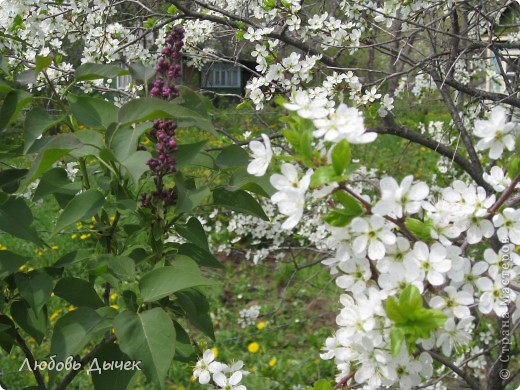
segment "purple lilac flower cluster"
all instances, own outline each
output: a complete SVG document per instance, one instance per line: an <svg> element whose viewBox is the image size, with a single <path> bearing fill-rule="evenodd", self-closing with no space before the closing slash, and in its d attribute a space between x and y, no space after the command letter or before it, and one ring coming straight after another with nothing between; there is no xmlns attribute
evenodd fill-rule
<svg viewBox="0 0 520 390"><path fill-rule="evenodd" d="M150 133L155 142L157 156L148 160L146 164L149 166L152 177L153 176L156 189L149 194L145 193L141 193L141 203L142 207L148 207L152 208L156 207L158 203L162 201L165 206L176 204L177 194L171 189L165 188L163 179L166 175L171 174L176 172L176 159L172 154L178 150L178 148L175 138L175 131L177 124L171 120L158 119L154 123L153 127ZM153 88L151 90L151 96L166 100L170 100L179 96L179 91L174 80L181 76L181 66L179 61L182 56L181 50L183 46L184 31L184 27L176 27L166 39L167 46L161 52L162 56L159 61L156 67L159 77L155 80Z"/></svg>
<svg viewBox="0 0 520 390"><path fill-rule="evenodd" d="M166 39L167 46L161 52L162 56L159 61L156 67L156 70L159 76L154 82L153 87L150 92L151 96L167 100L171 100L179 96L179 92L178 88L175 84L175 80L180 77L182 68L180 62L182 55L181 51L183 47L184 31L185 31L183 27L176 27Z"/></svg>

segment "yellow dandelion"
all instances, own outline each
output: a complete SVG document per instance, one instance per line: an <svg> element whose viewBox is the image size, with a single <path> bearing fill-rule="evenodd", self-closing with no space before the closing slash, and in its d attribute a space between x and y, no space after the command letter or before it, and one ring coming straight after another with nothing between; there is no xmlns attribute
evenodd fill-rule
<svg viewBox="0 0 520 390"><path fill-rule="evenodd" d="M34 338L30 338L26 341L30 344L35 343L36 342Z"/></svg>
<svg viewBox="0 0 520 390"><path fill-rule="evenodd" d="M1 251L6 250L7 250L7 247L3 245L0 244L0 249Z"/></svg>
<svg viewBox="0 0 520 390"><path fill-rule="evenodd" d="M259 322L257 325L257 329L260 330L264 329L266 327L266 323L262 321L263 322Z"/></svg>
<svg viewBox="0 0 520 390"><path fill-rule="evenodd" d="M214 353L214 357L217 358L219 353L218 348L214 347L210 349L212 350L211 351Z"/></svg>
<svg viewBox="0 0 520 390"><path fill-rule="evenodd" d="M59 248L60 247L55 245L50 247L52 248L50 249L54 250L58 250Z"/></svg>
<svg viewBox="0 0 520 390"><path fill-rule="evenodd" d="M113 223L115 219L115 216L111 216L110 219L110 223Z"/></svg>
<svg viewBox="0 0 520 390"><path fill-rule="evenodd" d="M116 304L112 304L114 305L109 306L117 310L119 310L120 307Z"/></svg>
<svg viewBox="0 0 520 390"><path fill-rule="evenodd" d="M72 311L76 310L76 307L72 305L71 304L68 308L68 311Z"/></svg>
<svg viewBox="0 0 520 390"><path fill-rule="evenodd" d="M150 142L149 138L145 137L144 138L141 142L142 145L148 145Z"/></svg>
<svg viewBox="0 0 520 390"><path fill-rule="evenodd" d="M259 351L260 347L260 345L256 342L251 342L248 346L247 348L250 353L257 353Z"/></svg>
<svg viewBox="0 0 520 390"><path fill-rule="evenodd" d="M81 240L84 240L90 237L91 236L90 232L89 234L82 234L80 237Z"/></svg>
<svg viewBox="0 0 520 390"><path fill-rule="evenodd" d="M49 320L53 320L58 317L58 316L62 311L62 309L59 309L57 310L53 313L51 314L49 318L51 319Z"/></svg>
<svg viewBox="0 0 520 390"><path fill-rule="evenodd" d="M30 272L34 270L34 269L35 268L31 267L27 269L27 272Z"/></svg>
<svg viewBox="0 0 520 390"><path fill-rule="evenodd" d="M76 225L77 229L82 229L83 228L83 224L80 222L79 221Z"/></svg>
<svg viewBox="0 0 520 390"><path fill-rule="evenodd" d="M54 292L51 292L51 297L54 297L55 296Z"/></svg>
<svg viewBox="0 0 520 390"><path fill-rule="evenodd" d="M22 271L27 267L25 263L24 265L23 265L19 267L19 271Z"/></svg>
<svg viewBox="0 0 520 390"><path fill-rule="evenodd" d="M113 300L118 299L116 298L120 295L117 293L113 293L110 295L110 299Z"/></svg>
<svg viewBox="0 0 520 390"><path fill-rule="evenodd" d="M269 364L270 367L274 367L276 365L277 361L276 357L274 357L270 359L268 364Z"/></svg>
<svg viewBox="0 0 520 390"><path fill-rule="evenodd" d="M72 234L71 237L71 239L76 239L77 238L77 234Z"/></svg>

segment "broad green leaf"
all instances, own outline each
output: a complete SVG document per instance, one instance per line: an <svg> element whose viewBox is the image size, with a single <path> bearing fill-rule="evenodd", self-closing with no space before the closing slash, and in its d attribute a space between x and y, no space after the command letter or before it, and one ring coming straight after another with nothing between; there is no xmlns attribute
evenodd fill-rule
<svg viewBox="0 0 520 390"><path fill-rule="evenodd" d="M49 299L50 299L53 288L53 279L45 273L37 271L32 271L28 273L19 273L15 274L15 279L16 285L21 295L34 311L36 313L40 312Z"/></svg>
<svg viewBox="0 0 520 390"><path fill-rule="evenodd" d="M147 83L150 79L156 75L156 72L154 68L145 65L141 62L137 62L129 65L129 71L131 75L134 80L139 81L143 83Z"/></svg>
<svg viewBox="0 0 520 390"><path fill-rule="evenodd" d="M37 55L35 59L35 76L37 76L42 72L44 71L52 64L53 58L52 56L43 56Z"/></svg>
<svg viewBox="0 0 520 390"><path fill-rule="evenodd" d="M128 74L129 72L126 70L114 65L100 64L91 63L87 63L80 66L76 69L75 76L75 81L83 81L99 79L109 79Z"/></svg>
<svg viewBox="0 0 520 390"><path fill-rule="evenodd" d="M509 164L507 172L509 177L513 180L520 174L520 157L518 156L512 158L510 163ZM519 138L520 140L520 135Z"/></svg>
<svg viewBox="0 0 520 390"><path fill-rule="evenodd" d="M400 323L405 323L406 321L406 317L400 312L398 303L394 297L389 297L386 302L386 313L389 319L399 324Z"/></svg>
<svg viewBox="0 0 520 390"><path fill-rule="evenodd" d="M207 237L204 229L197 217L191 217L186 224L181 224L179 223L175 224L175 229L178 234L186 239L191 242L209 252L209 247Z"/></svg>
<svg viewBox="0 0 520 390"><path fill-rule="evenodd" d="M237 145L233 144L224 148L219 154L216 159L215 163L219 168L223 169L231 167L247 166L249 162L249 155L244 149Z"/></svg>
<svg viewBox="0 0 520 390"><path fill-rule="evenodd" d="M28 260L27 258L12 252L8 250L0 251L0 280L5 278L5 277L14 273Z"/></svg>
<svg viewBox="0 0 520 390"><path fill-rule="evenodd" d="M129 257L125 256L109 254L103 254L98 257L98 264L107 264L107 269L119 279L129 281L134 280L136 275L135 270L135 263L133 259Z"/></svg>
<svg viewBox="0 0 520 390"><path fill-rule="evenodd" d="M206 140L200 142L189 144L184 144L180 145L179 149L174 155L176 159L176 163L177 169L181 169L195 161L196 156L198 155L202 148L207 142Z"/></svg>
<svg viewBox="0 0 520 390"><path fill-rule="evenodd" d="M207 131L211 131L213 127L209 118L202 116L196 112L188 108L180 106L164 100L153 98L143 98L133 100L124 105L120 108L118 118L120 124L128 124L145 121L152 120L159 118L174 118L180 127L189 127L194 126Z"/></svg>
<svg viewBox="0 0 520 390"><path fill-rule="evenodd" d="M397 326L393 326L390 330L391 347L391 351L393 356L397 356L400 352L402 347L403 342L405 339L405 333L403 329Z"/></svg>
<svg viewBox="0 0 520 390"><path fill-rule="evenodd" d="M42 341L46 334L48 323L46 305L39 313L35 313L25 301L16 301L11 304L10 313L16 323L26 332L35 339L37 344L41 344Z"/></svg>
<svg viewBox="0 0 520 390"><path fill-rule="evenodd" d="M82 146L78 148L71 151L70 154L73 157L77 159L87 156L92 156L100 158L103 151L104 147L103 135L99 132L94 130L86 129L74 133L75 137L82 143Z"/></svg>
<svg viewBox="0 0 520 390"><path fill-rule="evenodd" d="M31 211L23 199L19 198L10 198L0 205L0 229L14 236L34 243L37 245L43 245L43 241L39 237L36 231L32 226L33 218Z"/></svg>
<svg viewBox="0 0 520 390"><path fill-rule="evenodd" d="M55 325L51 341L50 355L56 355L56 361L64 361L68 357L79 353L96 335L96 330L104 321L102 317L93 309L88 307L80 307L75 310L69 312L59 319Z"/></svg>
<svg viewBox="0 0 520 390"><path fill-rule="evenodd" d="M351 161L351 152L350 145L347 140L343 139L333 147L331 154L332 164L335 171L337 175L341 175L348 167Z"/></svg>
<svg viewBox="0 0 520 390"><path fill-rule="evenodd" d="M24 147L23 152L24 154L30 152L33 145L38 138L48 129L60 123L61 118L58 119L54 118L47 113L47 111L39 107L37 107L28 112L25 119L24 126Z"/></svg>
<svg viewBox="0 0 520 390"><path fill-rule="evenodd" d="M57 167L49 170L43 174L33 196L33 200L36 201L42 199L50 194L59 193L70 195L74 195L81 190L81 182L72 183L69 179L66 171L62 168Z"/></svg>
<svg viewBox="0 0 520 390"><path fill-rule="evenodd" d="M18 92L13 90L7 94L7 96L3 99L3 103L0 109L0 134L4 130L11 120L16 112L18 101Z"/></svg>
<svg viewBox="0 0 520 390"><path fill-rule="evenodd" d="M176 293L177 300L174 302L177 304L183 309L188 320L195 326L205 334L214 340L215 340L213 322L209 313L210 306L205 296L199 291L195 289L189 289L184 291L180 291Z"/></svg>
<svg viewBox="0 0 520 390"><path fill-rule="evenodd" d="M432 240L432 238L430 233L431 229L431 224L423 222L417 219L411 218L406 218L405 222L405 226L416 236L421 240L429 244Z"/></svg>
<svg viewBox="0 0 520 390"><path fill-rule="evenodd" d="M179 214L191 211L198 206L205 200L209 197L211 193L208 187L203 187L196 189L192 189L188 187L188 181L184 180L184 178L180 172L177 172L174 179L177 189L178 197L177 204L175 209L175 213Z"/></svg>
<svg viewBox="0 0 520 390"><path fill-rule="evenodd" d="M337 177L335 169L331 166L324 166L317 168L314 172L311 177L311 184L310 182L311 187L316 187L333 182Z"/></svg>
<svg viewBox="0 0 520 390"><path fill-rule="evenodd" d="M265 197L269 197L273 195L276 191L270 182L268 175L260 177L249 174L246 167L240 167L233 172L230 184L225 188L230 191L235 191L240 189L255 193Z"/></svg>
<svg viewBox="0 0 520 390"><path fill-rule="evenodd" d="M59 297L64 299L73 305L79 307L85 306L96 309L105 305L91 284L85 280L73 277L67 277L59 280L54 289L54 294Z"/></svg>
<svg viewBox="0 0 520 390"><path fill-rule="evenodd" d="M116 335L118 339L120 349L134 361L141 361L141 366L147 378L156 385L163 389L165 384L164 381L166 376L175 352L175 329L171 319L167 313L161 308L157 307L140 313L134 313L127 311L120 313L115 319L114 324Z"/></svg>
<svg viewBox="0 0 520 390"><path fill-rule="evenodd" d="M173 102L182 106L190 109L196 112L205 117L209 116L207 112L213 108L212 101L202 94L195 92L189 88L181 84L179 87L180 94Z"/></svg>
<svg viewBox="0 0 520 390"><path fill-rule="evenodd" d="M194 349L189 336L184 329L178 322L174 321L174 325L176 336L176 350L174 358L176 361L180 361L188 363L195 361L196 357Z"/></svg>
<svg viewBox="0 0 520 390"><path fill-rule="evenodd" d="M79 122L88 127L95 128L107 128L112 123L117 122L117 118L118 108L113 104L103 99L89 96L78 96L70 94L69 93L68 98L72 112Z"/></svg>
<svg viewBox="0 0 520 390"><path fill-rule="evenodd" d="M357 200L343 191L339 191L334 194L334 199L341 204L344 208L338 208L332 211L327 215L324 218L325 221L332 226L338 227L342 227L347 225L356 217L363 214L363 209Z"/></svg>
<svg viewBox="0 0 520 390"><path fill-rule="evenodd" d="M0 187L5 193L12 194L17 191L21 180L27 173L29 171L26 169L18 169L12 168L14 169L6 169L0 171Z"/></svg>
<svg viewBox="0 0 520 390"><path fill-rule="evenodd" d="M120 163L126 170L132 181L137 188L139 180L144 173L150 169L145 163L153 156L147 151L137 151L132 154L127 158Z"/></svg>
<svg viewBox="0 0 520 390"><path fill-rule="evenodd" d="M196 261L200 266L210 267L217 268L224 268L224 266L207 250L201 247L191 243L185 243L179 246L178 253L180 255L185 255Z"/></svg>
<svg viewBox="0 0 520 390"><path fill-rule="evenodd" d="M213 198L215 205L225 206L227 208L239 212L253 215L269 222L269 219L258 202L250 194L243 190L239 190L232 192L226 190L222 188L218 188L213 191Z"/></svg>
<svg viewBox="0 0 520 390"><path fill-rule="evenodd" d="M207 286L214 285L215 282L203 277L197 264L191 259L184 256L177 256L173 265L156 269L144 275L139 282L139 286L144 302L152 302L170 295L178 291L189 288L199 286Z"/></svg>
<svg viewBox="0 0 520 390"><path fill-rule="evenodd" d="M25 187L49 169L57 161L71 151L82 146L82 144L76 137L71 134L60 134L55 136L39 151L36 159L32 165L27 175L24 185Z"/></svg>
<svg viewBox="0 0 520 390"><path fill-rule="evenodd" d="M53 267L67 267L78 262L91 258L92 254L92 250L83 249L75 250L64 255L53 264Z"/></svg>
<svg viewBox="0 0 520 390"><path fill-rule="evenodd" d="M422 296L418 288L410 284L402 291L399 297L399 303L400 311L410 317L407 318L412 318L413 313L423 308L423 301Z"/></svg>
<svg viewBox="0 0 520 390"><path fill-rule="evenodd" d="M7 62L2 54L0 54L0 70L3 71L6 76L9 72L8 62Z"/></svg>
<svg viewBox="0 0 520 390"><path fill-rule="evenodd" d="M92 380L95 390L109 390L107 389L128 390L134 388L133 383L137 369L131 370L116 369L112 370L102 370L101 373L96 370L92 371ZM131 359L121 351L118 344L111 343L102 346L96 353L94 357L97 359L100 367L102 367L104 362L107 364L111 364L114 362L131 362ZM126 363L131 367L132 367L132 363Z"/></svg>
<svg viewBox="0 0 520 390"><path fill-rule="evenodd" d="M0 328L3 330L0 330L0 347L8 354L10 354L12 348L16 342L16 333L15 326L12 320L8 317L4 315L0 315Z"/></svg>
<svg viewBox="0 0 520 390"><path fill-rule="evenodd" d="M73 198L60 215L56 224L53 234L60 232L64 228L76 222L90 218L99 211L105 202L105 197L101 192L95 189L91 189L84 192Z"/></svg>
<svg viewBox="0 0 520 390"><path fill-rule="evenodd" d="M321 379L314 383L313 390L332 390L333 388L333 386L330 381L329 381L325 379Z"/></svg>
<svg viewBox="0 0 520 390"><path fill-rule="evenodd" d="M137 151L138 143L140 137L146 130L150 128L150 123L142 123L131 126L118 126L112 133L109 140L107 140L107 145L113 152L116 157L121 161L126 159Z"/></svg>

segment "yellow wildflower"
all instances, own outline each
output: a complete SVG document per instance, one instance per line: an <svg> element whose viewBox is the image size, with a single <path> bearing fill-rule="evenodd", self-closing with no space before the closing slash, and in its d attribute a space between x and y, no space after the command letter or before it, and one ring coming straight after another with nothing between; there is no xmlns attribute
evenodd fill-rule
<svg viewBox="0 0 520 390"><path fill-rule="evenodd" d="M111 307L117 310L120 308L118 305L114 304L109 307Z"/></svg>
<svg viewBox="0 0 520 390"><path fill-rule="evenodd" d="M257 353L259 351L260 347L260 345L256 342L251 342L248 346L247 348L250 353Z"/></svg>
<svg viewBox="0 0 520 390"><path fill-rule="evenodd" d="M110 299L113 300L118 299L116 298L120 295L117 293L113 293L110 295Z"/></svg>
<svg viewBox="0 0 520 390"><path fill-rule="evenodd" d="M215 347L211 348L212 352L213 351L215 359L216 358L217 358L219 353L218 349Z"/></svg>
<svg viewBox="0 0 520 390"><path fill-rule="evenodd" d="M260 330L264 329L266 325L266 323L262 321L263 322L259 322L257 325L257 329Z"/></svg>
<svg viewBox="0 0 520 390"><path fill-rule="evenodd" d="M76 239L77 238L77 234L72 234L71 237L71 239Z"/></svg>
<svg viewBox="0 0 520 390"><path fill-rule="evenodd" d="M50 247L52 248L50 249L54 250L58 250L59 248L60 247L55 245Z"/></svg>
<svg viewBox="0 0 520 390"><path fill-rule="evenodd" d="M0 250L7 250L7 247L3 245L0 244Z"/></svg>
<svg viewBox="0 0 520 390"><path fill-rule="evenodd" d="M270 359L268 364L269 364L270 367L274 367L276 365L277 361L276 357L274 357Z"/></svg>
<svg viewBox="0 0 520 390"><path fill-rule="evenodd" d="M84 240L90 237L91 236L90 232L89 234L82 234L80 237L81 240Z"/></svg>

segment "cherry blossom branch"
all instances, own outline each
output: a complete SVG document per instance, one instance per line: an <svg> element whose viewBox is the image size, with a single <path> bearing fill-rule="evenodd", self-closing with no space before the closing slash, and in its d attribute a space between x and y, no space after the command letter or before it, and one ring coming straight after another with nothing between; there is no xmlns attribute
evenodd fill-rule
<svg viewBox="0 0 520 390"><path fill-rule="evenodd" d="M339 390L343 388L346 384L347 381L353 378L356 372L357 371L354 371L346 376L337 383L333 388L333 390Z"/></svg>
<svg viewBox="0 0 520 390"><path fill-rule="evenodd" d="M503 193L493 206L488 210L489 212L489 216L491 216L497 212L498 210L507 200L513 193L516 189L517 184L520 183L520 174L518 174L514 180L513 180L509 186Z"/></svg>

